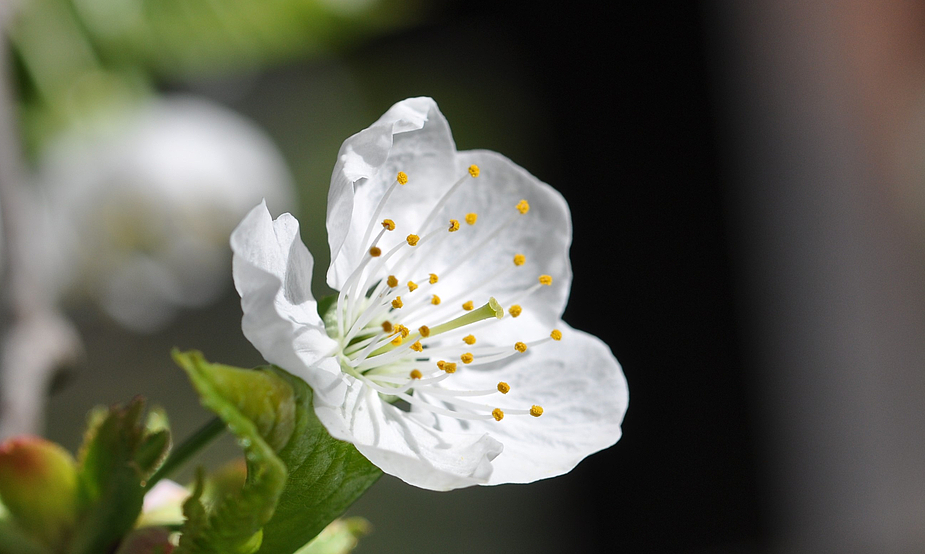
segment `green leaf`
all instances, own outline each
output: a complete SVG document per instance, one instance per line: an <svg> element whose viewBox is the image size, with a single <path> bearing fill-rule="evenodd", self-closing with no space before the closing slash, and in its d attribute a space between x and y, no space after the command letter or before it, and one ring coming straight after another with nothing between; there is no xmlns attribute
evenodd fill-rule
<svg viewBox="0 0 925 554"><path fill-rule="evenodd" d="M292 434L294 407L291 388L269 372L248 370L217 364L210 364L197 352L182 354L174 352L175 361L185 370L200 396L203 405L218 415L238 438L246 453L247 477L244 487L238 493L225 496L207 513L201 501L203 481L198 478L193 496L183 506L188 521L181 530L183 534L176 554L236 553L249 554L259 548L263 526L271 517L286 480L286 468L275 453L274 448L281 448Z"/></svg>
<svg viewBox="0 0 925 554"><path fill-rule="evenodd" d="M273 371L292 386L296 396L297 414L295 434L280 456L289 469L289 480L272 519L265 527L264 541L259 553L269 554L294 552L307 543L338 517L380 477L382 472L370 462L351 444L332 438L316 416L312 404L312 390L305 382L277 367L272 367Z"/></svg>
<svg viewBox="0 0 925 554"><path fill-rule="evenodd" d="M141 511L145 481L163 461L170 446L169 431L160 423L152 433L149 429L149 421L144 418L144 400L135 398L125 406L114 406L106 412L98 410L91 413L89 428L79 455L78 466L78 503L79 523L69 551L75 554L95 554L112 550L133 526Z"/></svg>
<svg viewBox="0 0 925 554"><path fill-rule="evenodd" d="M381 471L365 459L353 445L332 438L315 415L312 405L312 391L303 381L278 368L270 367L248 370L207 362L199 352L174 353L175 360L188 374L204 405L226 422L245 450L248 473L246 483L240 494L225 497L209 515L208 524L203 528L199 519L191 519L187 534L195 531L199 539L181 538L181 549L187 544L183 540L194 541L197 549L178 550L178 554L205 552L233 552L229 546L215 550L215 540L235 532L238 540L262 528L262 542L258 545L260 553L291 554L311 540L365 491L381 475ZM279 477L278 490L271 487ZM233 548L244 546L242 541ZM190 512L198 518L195 509Z"/></svg>

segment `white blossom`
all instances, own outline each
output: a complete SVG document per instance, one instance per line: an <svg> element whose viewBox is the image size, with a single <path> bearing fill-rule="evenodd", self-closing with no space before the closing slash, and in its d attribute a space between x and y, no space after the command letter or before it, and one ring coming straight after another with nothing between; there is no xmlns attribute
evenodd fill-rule
<svg viewBox="0 0 925 554"><path fill-rule="evenodd" d="M315 413L333 436L349 442L384 471L422 488L445 490L477 484L523 483L567 473L583 458L617 442L628 401L627 383L610 349L595 336L573 329L561 320L572 280L568 252L572 236L569 209L559 193L504 157L488 150L457 152L446 120L430 98L414 98L398 103L370 127L346 140L341 148L329 192L327 225L332 262L327 274L328 284L339 293L321 317L310 289L313 259L299 237L298 222L287 213L273 221L264 203L255 208L232 234L234 280L242 300L244 333L267 360L301 377L314 389Z"/></svg>
<svg viewBox="0 0 925 554"><path fill-rule="evenodd" d="M72 129L53 142L40 158L40 183L47 199L48 243L59 251L51 253L58 261L51 288L93 297L114 319L133 330L152 331L167 323L179 308L205 306L227 290L227 235L262 196L288 206L292 204L293 186L289 171L275 146L259 128L235 113L209 101L186 95L156 99L137 107L102 118L93 125Z"/></svg>

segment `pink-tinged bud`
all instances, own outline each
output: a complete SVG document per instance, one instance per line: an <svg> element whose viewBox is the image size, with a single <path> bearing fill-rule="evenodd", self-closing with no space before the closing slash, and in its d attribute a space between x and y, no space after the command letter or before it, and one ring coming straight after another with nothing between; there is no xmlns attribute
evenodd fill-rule
<svg viewBox="0 0 925 554"><path fill-rule="evenodd" d="M0 445L0 499L23 530L44 543L53 546L60 545L74 528L76 515L77 482L76 463L71 454L58 445L39 437L29 436L20 436L9 439Z"/></svg>

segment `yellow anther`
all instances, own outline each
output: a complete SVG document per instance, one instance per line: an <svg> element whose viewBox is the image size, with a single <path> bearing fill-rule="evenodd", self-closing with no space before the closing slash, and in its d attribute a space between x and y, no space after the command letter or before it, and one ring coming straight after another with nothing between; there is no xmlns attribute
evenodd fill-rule
<svg viewBox="0 0 925 554"><path fill-rule="evenodd" d="M431 303L434 305L439 305L441 302L441 300L439 296L437 295L433 295L432 298Z"/></svg>
<svg viewBox="0 0 925 554"><path fill-rule="evenodd" d="M435 284L438 282L439 278L437 274L433 273L429 274L429 283L431 284Z"/></svg>
<svg viewBox="0 0 925 554"><path fill-rule="evenodd" d="M480 170L478 166L473 164L469 166L468 171L470 175L474 178L478 177L480 173Z"/></svg>
<svg viewBox="0 0 925 554"><path fill-rule="evenodd" d="M426 326L421 326L418 331L422 337L427 338L430 334L430 328L425 325Z"/></svg>
<svg viewBox="0 0 925 554"><path fill-rule="evenodd" d="M462 308L467 311L470 311L474 309L474 306L473 301L470 300L462 304Z"/></svg>
<svg viewBox="0 0 925 554"><path fill-rule="evenodd" d="M465 353L460 356L461 361L465 364L473 363L474 358L473 354L469 353Z"/></svg>
<svg viewBox="0 0 925 554"><path fill-rule="evenodd" d="M396 277L394 275L390 275L387 279L387 284L390 288L394 288L398 285L398 281Z"/></svg>
<svg viewBox="0 0 925 554"><path fill-rule="evenodd" d="M508 312L509 310L510 315L515 318L519 316L522 312L522 307L519 305L513 305L511 306L510 306Z"/></svg>
<svg viewBox="0 0 925 554"><path fill-rule="evenodd" d="M449 226L448 231L451 232L459 231L460 225L459 221L455 219L451 219L449 222Z"/></svg>
<svg viewBox="0 0 925 554"><path fill-rule="evenodd" d="M465 219L466 223L470 225L474 225L476 223L478 216L476 213L470 213L466 214Z"/></svg>
<svg viewBox="0 0 925 554"><path fill-rule="evenodd" d="M400 333L403 338L407 338L410 334L410 330L406 327L403 325L399 324L395 326L395 332Z"/></svg>
<svg viewBox="0 0 925 554"><path fill-rule="evenodd" d="M500 421L504 418L504 413L501 409L497 408L496 408L492 411L492 415L496 421Z"/></svg>
<svg viewBox="0 0 925 554"><path fill-rule="evenodd" d="M398 346L402 344L403 340L402 336L400 335L396 335L394 339L392 339L391 344L394 346Z"/></svg>
<svg viewBox="0 0 925 554"><path fill-rule="evenodd" d="M525 214L529 211L530 207L528 202L526 200L522 199L516 206L516 208L521 214Z"/></svg>
<svg viewBox="0 0 925 554"><path fill-rule="evenodd" d="M408 289L409 287L409 292L411 292L418 288L418 285L412 281L410 281L407 283Z"/></svg>
<svg viewBox="0 0 925 554"><path fill-rule="evenodd" d="M379 257L381 254L381 249L375 246L374 246L369 249L369 254L373 257Z"/></svg>
<svg viewBox="0 0 925 554"><path fill-rule="evenodd" d="M505 382L499 382L497 386L498 391L502 393L503 394L507 394L510 390L511 389L510 385Z"/></svg>
<svg viewBox="0 0 925 554"><path fill-rule="evenodd" d="M457 368L457 363L447 362L443 365L442 370L449 374L455 373Z"/></svg>
<svg viewBox="0 0 925 554"><path fill-rule="evenodd" d="M384 321L382 324L383 331L386 333L391 334L393 330L393 328L392 324L388 321Z"/></svg>
<svg viewBox="0 0 925 554"><path fill-rule="evenodd" d="M421 379L423 375L422 376L422 372L417 369L413 369L409 374L411 379Z"/></svg>
<svg viewBox="0 0 925 554"><path fill-rule="evenodd" d="M543 413L544 411L542 407L537 405L533 405L530 409L530 415L534 417L540 417Z"/></svg>
<svg viewBox="0 0 925 554"><path fill-rule="evenodd" d="M397 175L396 179L400 185L404 185L408 182L408 178L407 174L401 171L397 173Z"/></svg>
<svg viewBox="0 0 925 554"><path fill-rule="evenodd" d="M444 370L446 362L443 360L439 360L436 364L437 366L440 370Z"/></svg>
<svg viewBox="0 0 925 554"><path fill-rule="evenodd" d="M550 334L550 335L553 340L560 341L562 337L562 333L558 329L554 329Z"/></svg>
<svg viewBox="0 0 925 554"><path fill-rule="evenodd" d="M395 230L396 226L395 222L393 220L389 219L384 219L382 223L382 226L389 231L391 231Z"/></svg>
<svg viewBox="0 0 925 554"><path fill-rule="evenodd" d="M413 234L409 234L406 239L408 244L411 246L416 246L421 237L418 236Z"/></svg>
<svg viewBox="0 0 925 554"><path fill-rule="evenodd" d="M525 343L521 342L516 342L514 346L515 350L521 353L523 353L527 350L527 346Z"/></svg>
<svg viewBox="0 0 925 554"><path fill-rule="evenodd" d="M540 284L548 286L552 284L553 280L552 276L546 275L541 275L538 279Z"/></svg>
<svg viewBox="0 0 925 554"><path fill-rule="evenodd" d="M513 259L515 266L521 266L525 264L526 260L525 256L522 254L516 254Z"/></svg>
<svg viewBox="0 0 925 554"><path fill-rule="evenodd" d="M415 351L418 352L422 352L423 348L423 347L420 341L417 341L411 345L410 348Z"/></svg>
<svg viewBox="0 0 925 554"><path fill-rule="evenodd" d="M398 309L403 307L403 303L400 296L397 296L396 298L392 300L391 304L394 309Z"/></svg>
<svg viewBox="0 0 925 554"><path fill-rule="evenodd" d="M468 335L462 339L466 344L471 345L476 343L476 338L472 334Z"/></svg>

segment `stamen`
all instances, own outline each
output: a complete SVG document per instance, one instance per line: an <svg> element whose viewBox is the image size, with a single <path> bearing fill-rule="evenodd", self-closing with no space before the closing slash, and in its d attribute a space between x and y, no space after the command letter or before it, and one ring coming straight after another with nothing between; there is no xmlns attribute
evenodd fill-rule
<svg viewBox="0 0 925 554"><path fill-rule="evenodd" d="M454 266L448 270L448 273L461 266L477 253L482 251L486 244L495 239L507 227L515 222L519 216L519 214L514 214L514 215L483 237L481 241L460 257L458 257Z"/></svg>
<svg viewBox="0 0 925 554"><path fill-rule="evenodd" d="M548 275L541 275L538 279L540 284L547 286L551 285L553 281L552 277Z"/></svg>
<svg viewBox="0 0 925 554"><path fill-rule="evenodd" d="M544 411L542 407L537 405L533 405L530 409L529 413L530 413L531 416L536 417L540 417L543 413Z"/></svg>
<svg viewBox="0 0 925 554"><path fill-rule="evenodd" d="M421 238L417 235L413 234L409 234L406 239L408 244L411 246L416 246Z"/></svg>
<svg viewBox="0 0 925 554"><path fill-rule="evenodd" d="M454 183L435 205L421 227L422 228L426 229L446 203L450 196L455 192L457 188L465 182L470 175L473 179L478 176L479 171L477 166L472 165L469 169L468 176L464 176ZM472 167L476 168L473 173Z"/></svg>
<svg viewBox="0 0 925 554"><path fill-rule="evenodd" d="M443 362L442 368L438 361L438 367L447 373L451 374L456 372L457 364L452 362Z"/></svg>
<svg viewBox="0 0 925 554"><path fill-rule="evenodd" d="M439 280L439 278L437 274L431 273L429 275L429 282L431 285L436 284Z"/></svg>
<svg viewBox="0 0 925 554"><path fill-rule="evenodd" d="M382 197L371 219L363 238L361 244L367 244L371 235L374 222L377 221L385 205L398 184L405 185L408 181L407 175L403 172L399 172L396 177L396 181L393 182Z"/></svg>
<svg viewBox="0 0 925 554"><path fill-rule="evenodd" d="M412 281L408 281L407 285L409 289L409 292L412 292L418 288L418 285Z"/></svg>
<svg viewBox="0 0 925 554"><path fill-rule="evenodd" d="M473 301L470 300L462 304L462 308L467 311L471 311L474 307Z"/></svg>
<svg viewBox="0 0 925 554"><path fill-rule="evenodd" d="M398 286L398 280L394 275L390 275L387 279L387 284L390 288L394 288Z"/></svg>
<svg viewBox="0 0 925 554"><path fill-rule="evenodd" d="M528 202L523 199L517 204L516 208L521 214L525 214L529 211L530 207Z"/></svg>
<svg viewBox="0 0 925 554"><path fill-rule="evenodd" d="M475 344L476 342L476 336L475 338L472 334L468 335L462 339L466 344L471 345Z"/></svg>
<svg viewBox="0 0 925 554"><path fill-rule="evenodd" d="M521 266L525 264L526 259L524 255L522 254L516 254L513 259L514 265L517 266Z"/></svg>
<svg viewBox="0 0 925 554"><path fill-rule="evenodd" d="M382 252L380 248L375 246L374 246L369 249L369 254L373 257L378 257L380 256Z"/></svg>
<svg viewBox="0 0 925 554"><path fill-rule="evenodd" d="M510 306L508 311L512 317L516 318L517 317L522 313L522 307L519 305L515 304L511 306Z"/></svg>
<svg viewBox="0 0 925 554"><path fill-rule="evenodd" d="M474 225L476 222L478 218L478 214L476 213L470 213L466 214L465 219L466 223L470 225Z"/></svg>
<svg viewBox="0 0 925 554"><path fill-rule="evenodd" d="M396 335L395 338L390 341L392 345L396 346L400 346L402 344L403 340L402 336L400 335Z"/></svg>
<svg viewBox="0 0 925 554"><path fill-rule="evenodd" d="M501 409L497 408L496 408L492 411L492 415L496 421L500 421L504 418L504 413Z"/></svg>
<svg viewBox="0 0 925 554"><path fill-rule="evenodd" d="M449 224L450 224L448 230L450 232L455 232L459 230L460 226L460 224L458 220L454 219L450 219Z"/></svg>
<svg viewBox="0 0 925 554"><path fill-rule="evenodd" d="M421 379L423 375L422 374L420 370L416 369L414 369L409 374L411 379Z"/></svg>
<svg viewBox="0 0 925 554"><path fill-rule="evenodd" d="M430 328L425 325L426 326L421 326L418 331L422 337L426 338L430 336Z"/></svg>
<svg viewBox="0 0 925 554"><path fill-rule="evenodd" d="M522 353L526 352L527 348L527 344L526 344L522 342L516 342L514 346L514 349L519 352Z"/></svg>
<svg viewBox="0 0 925 554"><path fill-rule="evenodd" d="M461 361L465 364L471 364L474 359L474 357L472 353L465 353L460 356Z"/></svg>
<svg viewBox="0 0 925 554"><path fill-rule="evenodd" d="M499 382L497 386L498 391L502 393L503 394L507 394L510 390L511 389L510 385L505 382Z"/></svg>
<svg viewBox="0 0 925 554"><path fill-rule="evenodd" d="M411 345L410 348L415 351L417 352L421 352L423 351L423 347L420 341L417 341Z"/></svg>
<svg viewBox="0 0 925 554"><path fill-rule="evenodd" d="M394 231L396 227L396 225L394 221L390 219L385 219L382 221L382 225L386 230L390 231Z"/></svg>
<svg viewBox="0 0 925 554"><path fill-rule="evenodd" d="M431 304L435 305L439 305L441 302L441 300L439 296L435 295L433 295L431 302Z"/></svg>
<svg viewBox="0 0 925 554"><path fill-rule="evenodd" d="M562 337L562 333L558 329L554 329L551 333L550 336L553 340L560 341Z"/></svg>
<svg viewBox="0 0 925 554"><path fill-rule="evenodd" d="M400 296L397 296L396 298L392 300L391 304L394 309L398 309L402 308L403 304L403 303Z"/></svg>
<svg viewBox="0 0 925 554"><path fill-rule="evenodd" d="M393 327L390 321L383 321L382 326L383 331L386 333L391 334L393 330Z"/></svg>

